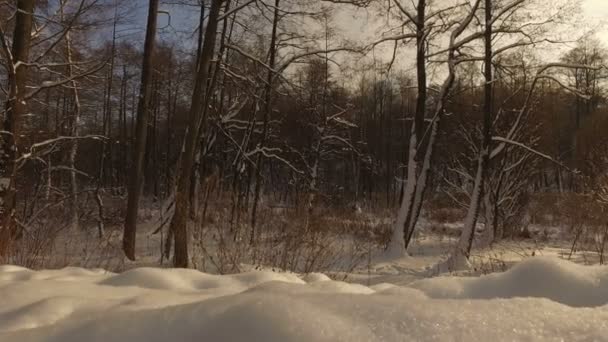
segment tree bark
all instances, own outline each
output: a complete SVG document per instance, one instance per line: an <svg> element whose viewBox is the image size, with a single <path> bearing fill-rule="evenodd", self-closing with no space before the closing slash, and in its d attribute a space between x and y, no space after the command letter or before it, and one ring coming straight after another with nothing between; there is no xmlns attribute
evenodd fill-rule
<svg viewBox="0 0 608 342"><path fill-rule="evenodd" d="M268 127L272 106L272 89L274 77L273 70L276 63L276 42L279 17L279 10L280 0L275 0L272 32L269 53L269 67L265 92L265 100L264 117L262 135L260 144L260 148L264 148L268 134ZM263 171L264 157L262 153L259 152L256 165L256 177L251 220L251 230L250 243L253 244L255 239L255 235L257 212L263 180Z"/></svg>
<svg viewBox="0 0 608 342"><path fill-rule="evenodd" d="M199 205L199 197L200 169L201 158L200 153L195 156L194 165L191 172L192 172L189 192L190 202L189 215L192 220L196 220L196 211ZM202 51L204 34L204 30L203 30L205 18L205 1L200 1L200 10L199 21L198 36L195 72L197 71L200 63Z"/></svg>
<svg viewBox="0 0 608 342"><path fill-rule="evenodd" d="M418 184L418 179L420 172L421 154L418 153L421 146L421 142L423 137L426 108L427 91L426 86L427 81L426 68L426 42L425 31L426 9L426 0L419 0L417 8L416 27L416 44L417 48L416 59L417 81L417 99L415 113L410 135L408 152L407 175L407 179L401 204L389 246L389 254L396 256L404 254L407 247L409 233L409 228L412 224L416 191Z"/></svg>
<svg viewBox="0 0 608 342"><path fill-rule="evenodd" d="M457 253L461 253L464 257L469 258L475 233L475 229L479 214L480 203L484 195L484 187L490 160L491 134L493 103L492 52L492 0L485 0L485 28L484 39L485 43L484 72L485 85L484 86L484 104L483 135L478 164L476 177L468 211L460 239Z"/></svg>
<svg viewBox="0 0 608 342"><path fill-rule="evenodd" d="M218 21L222 0L213 0L211 6L199 65L189 112L188 127L185 138L185 148L181 162L175 201L175 211L171 221L170 228L174 233L175 248L174 253L174 266L187 268L189 263L188 250L188 216L190 203L189 197L192 169L198 141L200 128L206 117L201 115L207 103L206 88L210 65L214 52Z"/></svg>
<svg viewBox="0 0 608 342"><path fill-rule="evenodd" d="M79 226L78 193L78 182L76 168L76 159L78 152L78 139L73 139L71 143L68 159L68 166L70 170L71 200L71 211L72 216L71 221L71 227L73 231L77 230ZM71 130L70 135L73 137L78 137L80 133L81 106L77 82L74 79L71 83L73 94L73 106L71 122L70 126ZM67 61L68 77L72 78L74 75L72 41L69 29L65 34L66 50ZM61 14L63 18L63 13L64 1L61 5Z"/></svg>
<svg viewBox="0 0 608 342"><path fill-rule="evenodd" d="M26 91L26 82L28 71L26 65L21 63L27 63L29 54L35 0L18 0L12 50L8 48L3 30L1 33L2 48L9 67L9 91L4 123L4 131L9 132L1 137L2 147L2 154L1 159L4 167L0 176L0 194L2 199L0 217L2 226L0 228L0 256L5 254L11 243L15 223L14 219L16 203L16 184L17 166L15 162L21 148L20 138L22 134L22 120L27 106L24 100Z"/></svg>
<svg viewBox="0 0 608 342"><path fill-rule="evenodd" d="M123 239L123 250L127 258L131 260L135 260L135 250L138 206L143 178L143 172L144 158L146 146L149 116L148 109L151 93L150 81L152 77L152 64L155 45L155 39L157 23L157 16L159 0L150 0L145 41L144 46L144 52L139 100L137 113L135 147L134 145L135 162L131 170L129 184L128 198Z"/></svg>

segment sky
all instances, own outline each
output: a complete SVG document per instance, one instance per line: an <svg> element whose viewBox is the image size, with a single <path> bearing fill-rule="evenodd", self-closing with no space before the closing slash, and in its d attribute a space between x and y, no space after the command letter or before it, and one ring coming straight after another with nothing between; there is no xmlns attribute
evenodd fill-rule
<svg viewBox="0 0 608 342"><path fill-rule="evenodd" d="M171 24L167 25L167 15L159 16L160 38L168 42L179 40L182 46L188 47L190 41L194 47L197 36L191 33L197 27L198 15L198 10L191 7L183 8L162 6L171 13ZM345 10L336 16L338 34L352 40L362 41L367 40L371 41L377 38L378 21L373 13L363 10ZM581 0L581 23L578 27L586 31L594 29L596 35L608 48L608 0ZM137 22L133 25L133 34L130 39L138 40L143 37L147 11L147 0L136 0L137 8L134 16ZM574 47L574 42L551 51L543 50L543 55L558 58L564 51ZM382 60L382 55L392 55L392 49L386 48L391 51L385 52L376 50L375 52ZM572 31L572 39L582 36ZM546 0L549 5L553 0Z"/></svg>
<svg viewBox="0 0 608 342"><path fill-rule="evenodd" d="M602 16L604 17L608 16L608 1L604 0L585 0L583 6L583 7L589 16L594 16L598 17Z"/></svg>
<svg viewBox="0 0 608 342"><path fill-rule="evenodd" d="M608 21L608 0L584 0L582 6L584 16L594 22L604 23ZM608 28L606 25L602 25L597 34L598 38L600 38L608 47Z"/></svg>
<svg viewBox="0 0 608 342"><path fill-rule="evenodd" d="M603 25L603 22L608 23L608 0L581 0L582 6L583 16L585 23L591 25L602 24L603 27L599 28L597 35L608 47L608 25ZM159 17L159 26L165 27L165 33L176 33L175 30L182 31L180 30L195 24L199 17L196 11L191 8L180 9L174 7L170 9L172 20L171 27L166 27L166 16ZM369 35L370 19L371 15L362 14L360 10L355 20L351 13L347 13L338 15L338 20L341 21L340 26L347 28L353 36L362 35ZM135 15L137 22L136 26L143 32L145 25L147 10L147 0L136 0L138 8ZM551 0L546 0L549 4ZM183 34L185 32L178 32Z"/></svg>

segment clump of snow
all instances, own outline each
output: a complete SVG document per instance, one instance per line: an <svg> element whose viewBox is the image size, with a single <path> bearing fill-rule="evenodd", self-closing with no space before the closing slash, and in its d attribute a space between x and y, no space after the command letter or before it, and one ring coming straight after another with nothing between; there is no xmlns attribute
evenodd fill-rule
<svg viewBox="0 0 608 342"><path fill-rule="evenodd" d="M446 259L438 263L429 270L431 274L441 274L445 273L466 271L471 269L471 265L470 262L464 254L458 250L456 250Z"/></svg>
<svg viewBox="0 0 608 342"><path fill-rule="evenodd" d="M116 275L101 282L100 285L123 286L132 286L151 289L189 291L216 289L232 289L232 292L239 292L262 283L273 281L279 281L297 283L305 283L294 274L286 273L260 272L253 271L229 276L221 276L202 273L198 271L189 269L169 269L147 268L138 268Z"/></svg>
<svg viewBox="0 0 608 342"><path fill-rule="evenodd" d="M443 277L417 281L408 286L383 283L370 287L331 280L324 275L316 274L300 277L290 273L250 272L235 275L217 276L190 270L141 268L118 274L95 270L70 268L59 270L37 271L11 266L0 266L0 341L41 342L114 341L118 342L203 341L493 341L514 340L541 341L605 341L608 331L608 268L583 266L548 258L532 258L504 273L472 278Z"/></svg>
<svg viewBox="0 0 608 342"><path fill-rule="evenodd" d="M308 283L324 281L329 281L332 279L327 276L327 275L320 273L311 273L303 276L302 279L303 280Z"/></svg>
<svg viewBox="0 0 608 342"><path fill-rule="evenodd" d="M567 305L577 307L593 307L608 304L608 268L604 266L581 266L561 259L544 257L534 257L518 264L507 272L474 278L441 277L417 281L409 286L419 289L432 298L471 299L480 299L530 297L546 298Z"/></svg>

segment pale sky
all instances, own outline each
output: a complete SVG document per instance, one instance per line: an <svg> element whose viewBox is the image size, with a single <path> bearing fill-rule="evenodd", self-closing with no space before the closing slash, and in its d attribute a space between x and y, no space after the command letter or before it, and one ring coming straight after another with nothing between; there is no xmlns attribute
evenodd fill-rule
<svg viewBox="0 0 608 342"><path fill-rule="evenodd" d="M604 0L585 0L583 6L585 10L589 16L594 16L598 17L601 16L605 17L608 16L608 1Z"/></svg>
<svg viewBox="0 0 608 342"><path fill-rule="evenodd" d="M608 47L608 26L604 25L608 22L608 0L583 0L582 9L583 7L583 15L587 18L593 23L601 25L598 30L597 37L600 38Z"/></svg>
<svg viewBox="0 0 608 342"><path fill-rule="evenodd" d="M335 30L338 36L361 42L375 40L378 36L378 29L382 24L373 12L365 10L353 10L343 6L338 6L342 9L337 14ZM583 31L579 32L566 31L566 38L576 39L581 36L582 32L594 29L596 37L600 39L608 49L608 0L581 0L582 13L575 15L580 23L575 25ZM168 35L160 35L169 41L177 38L184 42L193 41L192 31L198 19L198 12L188 8L181 9L175 7L171 8L172 16L172 23L171 27L165 27L165 16L158 24L166 28L162 31ZM136 29L134 37L142 36L145 25L145 16L147 9L147 0L137 0ZM377 56L392 55L391 43L379 48L375 52ZM547 52L548 56L559 56L563 51L573 47L574 43L563 45L554 52ZM554 0L538 0L550 6Z"/></svg>

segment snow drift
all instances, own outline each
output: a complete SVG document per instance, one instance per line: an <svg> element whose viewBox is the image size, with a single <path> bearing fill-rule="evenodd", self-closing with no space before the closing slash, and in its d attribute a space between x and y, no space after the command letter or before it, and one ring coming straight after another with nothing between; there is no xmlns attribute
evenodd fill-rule
<svg viewBox="0 0 608 342"><path fill-rule="evenodd" d="M528 259L506 273L473 278L437 278L418 281L405 288L385 283L371 287L334 281L318 274L301 277L291 274L264 272L253 272L228 276L216 276L188 270L141 268L120 274L73 268L51 271L34 271L12 266L0 266L0 341L60 341L64 342L87 341L418 341L500 341L507 340L530 341L608 341L608 268L582 266L555 259Z"/></svg>
<svg viewBox="0 0 608 342"><path fill-rule="evenodd" d="M509 272L488 275L478 278L469 278L441 277L422 280L410 285L411 287L419 289L430 297L434 298L467 299L482 299L528 297L546 298L567 305L575 307L591 307L602 306L608 303L608 268L604 266L581 266L561 259L539 257L528 259L516 265Z"/></svg>

